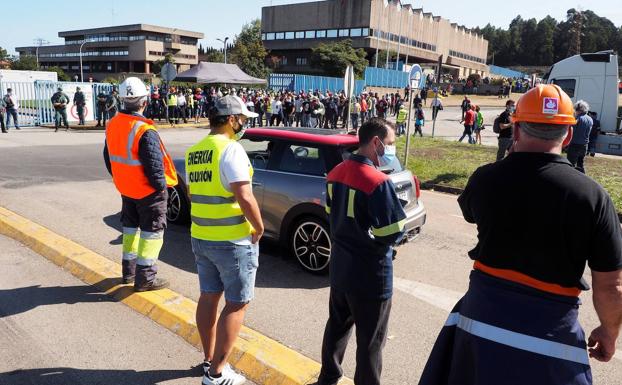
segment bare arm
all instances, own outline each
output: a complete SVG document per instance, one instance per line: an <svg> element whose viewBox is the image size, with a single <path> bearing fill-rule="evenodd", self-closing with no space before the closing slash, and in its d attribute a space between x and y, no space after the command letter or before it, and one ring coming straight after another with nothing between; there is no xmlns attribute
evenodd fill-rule
<svg viewBox="0 0 622 385"><path fill-rule="evenodd" d="M239 204L243 213L254 229L252 236L252 243L257 243L264 233L264 228L258 204L255 198L249 183L248 181L232 183L229 185L236 200Z"/></svg>
<svg viewBox="0 0 622 385"><path fill-rule="evenodd" d="M593 296L594 306L600 321L601 325L592 332L588 341L590 356L600 361L607 362L613 357L616 349L616 341L619 335L622 324L622 270L610 272L598 272L592 270L592 276Z"/></svg>

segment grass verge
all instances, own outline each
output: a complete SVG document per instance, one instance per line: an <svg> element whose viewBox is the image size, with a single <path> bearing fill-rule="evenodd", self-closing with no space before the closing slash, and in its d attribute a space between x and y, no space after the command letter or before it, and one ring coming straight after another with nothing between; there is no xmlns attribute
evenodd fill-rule
<svg viewBox="0 0 622 385"><path fill-rule="evenodd" d="M495 161L497 147L473 145L426 137L422 138L412 138L408 167L420 180L424 184L432 184L462 189L466 184L471 174L480 166ZM622 214L622 161L618 159L599 157L588 157L584 160L587 174L599 183L609 192L618 212ZM397 147L401 161L404 153L405 137L398 138Z"/></svg>

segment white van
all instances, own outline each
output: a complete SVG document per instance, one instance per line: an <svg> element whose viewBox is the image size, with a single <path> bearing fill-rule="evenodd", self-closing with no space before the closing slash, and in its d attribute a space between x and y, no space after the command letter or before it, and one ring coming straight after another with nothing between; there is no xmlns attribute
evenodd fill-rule
<svg viewBox="0 0 622 385"><path fill-rule="evenodd" d="M618 105L618 56L612 51L601 51L603 52L581 54L570 57L554 64L544 78L544 82L558 85L572 98L573 102L584 99L590 106L590 110L596 112L601 123L601 134L596 143L596 152L607 154L622 155L622 129L620 118L621 111Z"/></svg>

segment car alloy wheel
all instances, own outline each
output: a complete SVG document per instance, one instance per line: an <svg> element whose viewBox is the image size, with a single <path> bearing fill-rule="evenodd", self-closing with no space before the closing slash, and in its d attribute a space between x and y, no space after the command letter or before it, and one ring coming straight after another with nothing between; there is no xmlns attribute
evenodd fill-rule
<svg viewBox="0 0 622 385"><path fill-rule="evenodd" d="M173 187L168 189L169 196L168 197L167 211L166 216L168 221L175 223L175 222L179 221L181 215L182 205L181 197L177 189Z"/></svg>
<svg viewBox="0 0 622 385"><path fill-rule="evenodd" d="M299 223L295 230L292 241L292 250L299 262L306 270L317 273L325 272L328 268L330 259L331 243L329 234L326 226L319 221L314 219L310 219Z"/></svg>

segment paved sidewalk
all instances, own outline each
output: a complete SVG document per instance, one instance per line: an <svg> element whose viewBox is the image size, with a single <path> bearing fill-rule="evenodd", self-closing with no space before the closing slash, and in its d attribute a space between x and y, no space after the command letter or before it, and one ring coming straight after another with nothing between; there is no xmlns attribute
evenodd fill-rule
<svg viewBox="0 0 622 385"><path fill-rule="evenodd" d="M146 385L163 384L172 385L201 384L202 353L177 336L90 286L85 284L16 241L0 235L0 266L0 326L0 385L58 385L62 384L81 385L109 384Z"/></svg>

